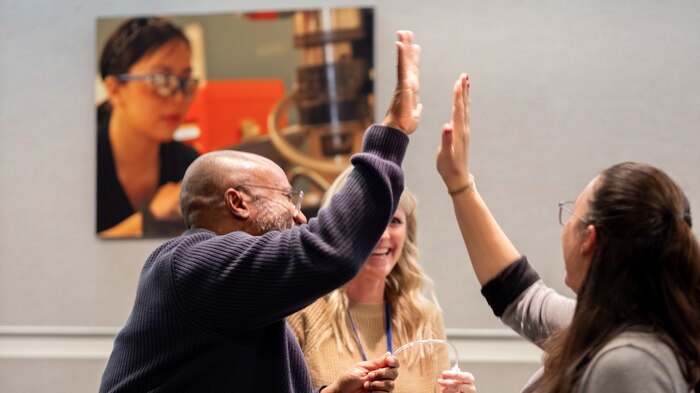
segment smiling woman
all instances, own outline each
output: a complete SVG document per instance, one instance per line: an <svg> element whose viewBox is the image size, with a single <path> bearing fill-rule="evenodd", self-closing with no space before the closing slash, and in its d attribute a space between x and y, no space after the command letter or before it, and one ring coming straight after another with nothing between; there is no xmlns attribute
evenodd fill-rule
<svg viewBox="0 0 700 393"><path fill-rule="evenodd" d="M191 51L189 42L181 30L170 22L159 18L135 18L123 22L108 39L102 52L99 67L108 99L98 106L98 121L97 232L102 237L127 237L178 234L184 230L179 205L180 183L187 167L199 155L194 149L172 140L174 133L182 121L197 88L197 80L192 78Z"/></svg>
<svg viewBox="0 0 700 393"><path fill-rule="evenodd" d="M343 287L334 291L287 319L301 346L308 364L314 387L330 383L349 367L359 360L380 356L388 351L392 352L403 345L416 340L435 339L445 339L444 324L439 306L425 297L424 290L431 286L431 281L418 263L416 199L410 191L404 190L397 209L390 220L381 238L357 275ZM441 390L437 382L441 372L450 368L446 347L437 345L433 348L418 347L398 358L402 362L400 376L396 382L395 393L417 392L437 392ZM332 198L342 187L352 167L344 171L332 184L324 197L323 206L327 206Z"/></svg>

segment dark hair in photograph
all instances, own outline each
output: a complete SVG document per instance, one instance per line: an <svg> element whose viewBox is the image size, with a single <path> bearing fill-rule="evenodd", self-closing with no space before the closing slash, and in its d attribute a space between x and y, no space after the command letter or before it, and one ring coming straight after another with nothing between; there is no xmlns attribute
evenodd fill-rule
<svg viewBox="0 0 700 393"><path fill-rule="evenodd" d="M127 73L130 67L148 53L156 50L166 43L174 39L181 40L189 45L188 40L181 29L165 19L157 17L149 17L147 18L134 18L126 20L111 34L104 45L99 64L101 76L104 80L107 76Z"/></svg>

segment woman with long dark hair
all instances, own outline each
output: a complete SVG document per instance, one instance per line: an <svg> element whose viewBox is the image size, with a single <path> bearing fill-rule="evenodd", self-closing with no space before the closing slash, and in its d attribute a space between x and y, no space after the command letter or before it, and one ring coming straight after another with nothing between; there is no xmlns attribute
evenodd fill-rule
<svg viewBox="0 0 700 393"><path fill-rule="evenodd" d="M529 381L524 390L530 392L700 392L700 248L692 230L689 203L680 187L663 171L645 164L626 162L608 168L594 178L574 201L560 203L560 223L564 226L562 242L566 271L566 283L577 295L577 301L563 297L544 285L537 274L504 234L479 194L468 166L470 132L469 123L469 80L463 74L455 84L452 122L443 126L442 143L438 151L437 166L452 198L458 223L473 266L484 295L496 314L515 331L542 347L545 352L544 368Z"/></svg>

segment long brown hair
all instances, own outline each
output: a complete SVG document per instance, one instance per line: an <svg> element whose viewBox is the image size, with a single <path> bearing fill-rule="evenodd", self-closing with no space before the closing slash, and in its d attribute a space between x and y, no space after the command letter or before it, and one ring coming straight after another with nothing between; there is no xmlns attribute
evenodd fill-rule
<svg viewBox="0 0 700 393"><path fill-rule="evenodd" d="M588 272L579 292L576 310L571 325L552 338L545 346L545 374L540 389L549 392L571 392L592 358L603 346L621 332L628 330L641 330L657 333L673 350L686 381L696 392L700 390L700 253L697 240L691 230L690 208L687 199L679 186L663 171L648 165L628 162L613 166L601 173L595 186L584 225L594 225L597 235L597 246Z"/></svg>

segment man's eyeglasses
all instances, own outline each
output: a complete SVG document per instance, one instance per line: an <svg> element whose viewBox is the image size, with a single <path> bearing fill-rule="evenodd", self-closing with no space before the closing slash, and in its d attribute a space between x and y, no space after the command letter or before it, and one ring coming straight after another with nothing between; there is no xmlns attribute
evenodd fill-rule
<svg viewBox="0 0 700 393"><path fill-rule="evenodd" d="M241 184L240 187L246 187L268 189L282 192L288 199L295 209L295 212L300 211L301 206L304 193L302 190L296 190L289 188L282 188L267 186L251 184Z"/></svg>
<svg viewBox="0 0 700 393"><path fill-rule="evenodd" d="M188 77L182 78L169 73L154 73L150 74L123 74L117 75L117 79L122 83L130 81L145 81L151 84L156 94L163 98L169 98L175 96L178 91L182 91L186 100L189 101L196 94L198 85L198 79Z"/></svg>
<svg viewBox="0 0 700 393"><path fill-rule="evenodd" d="M572 216L577 217L580 221L584 223L588 223L588 221L575 213L573 209L574 201L562 201L558 203L559 209L559 223L563 226L565 226Z"/></svg>

